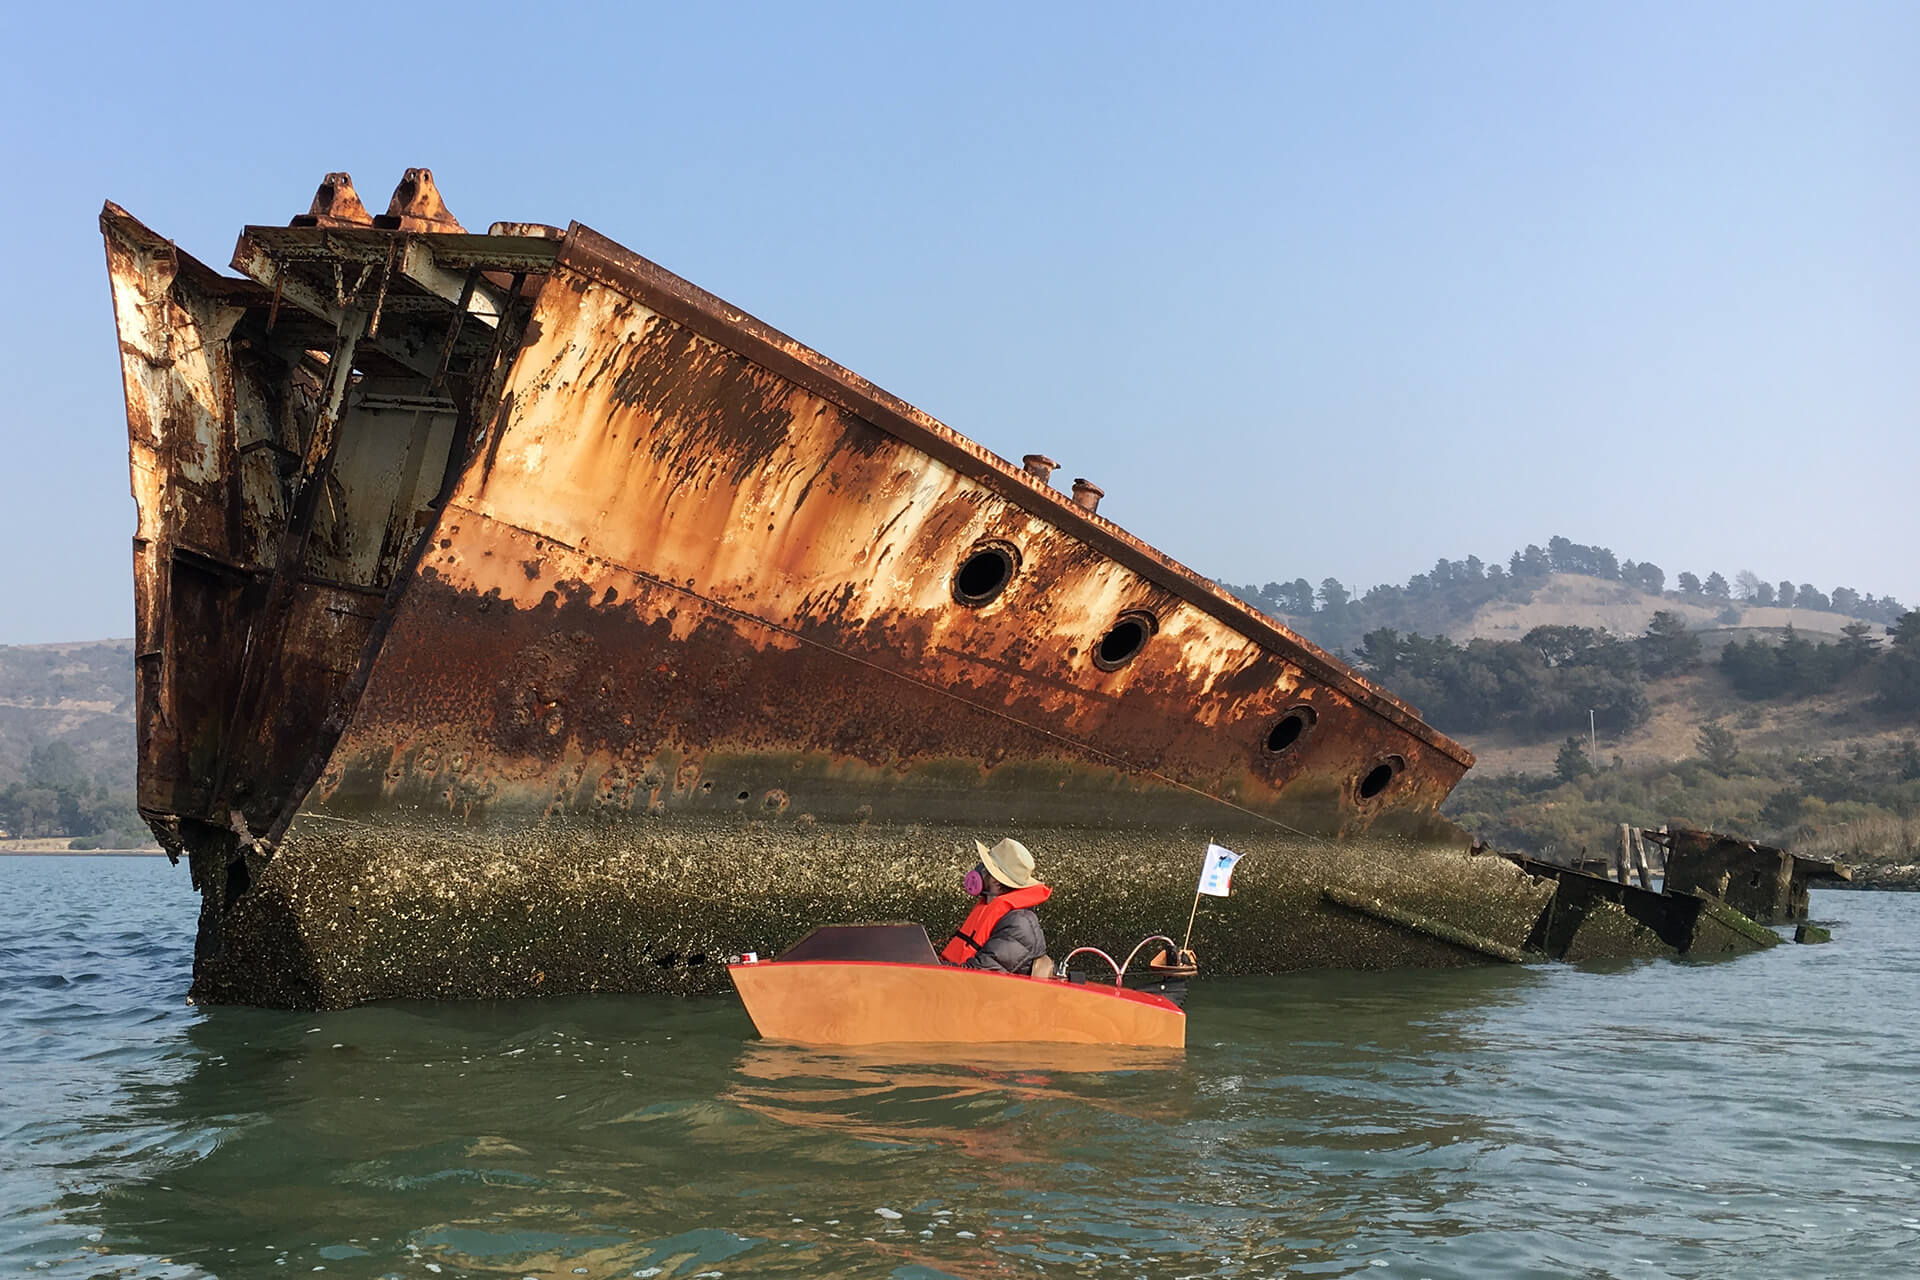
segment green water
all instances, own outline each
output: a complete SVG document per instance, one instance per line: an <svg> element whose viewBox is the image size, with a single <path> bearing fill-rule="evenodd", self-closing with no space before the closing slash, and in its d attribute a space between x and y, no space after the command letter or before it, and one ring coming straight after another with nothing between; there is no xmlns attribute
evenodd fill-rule
<svg viewBox="0 0 1920 1280"><path fill-rule="evenodd" d="M1196 983L1185 1055L1107 1059L1039 1050L908 1061L762 1045L732 1001L602 998L475 1004L393 1004L319 1016L186 1006L194 900L165 860L7 858L0 870L0 1272L68 1276L762 1276L1889 1276L1920 1272L1920 895L1817 893L1837 940L1710 964L1650 963L1602 971L1546 966Z"/></svg>

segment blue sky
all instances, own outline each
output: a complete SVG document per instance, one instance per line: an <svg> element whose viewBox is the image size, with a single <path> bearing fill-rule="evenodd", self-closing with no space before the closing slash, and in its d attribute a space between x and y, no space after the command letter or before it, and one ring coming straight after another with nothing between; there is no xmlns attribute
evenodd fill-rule
<svg viewBox="0 0 1920 1280"><path fill-rule="evenodd" d="M302 212L323 172L345 168L377 209L407 165L428 165L463 221L578 219L762 317L1008 457L1041 450L1108 490L1102 512L1200 571L1232 580L1402 580L1441 557L1494 557L1557 532L1677 571L1759 574L1920 599L1920 4L1327 4L1317 5L790 6L38 6L14 16L0 66L11 298L0 319L0 644L129 634L132 515L116 348L95 215L109 196L207 262L225 265L239 226Z"/></svg>

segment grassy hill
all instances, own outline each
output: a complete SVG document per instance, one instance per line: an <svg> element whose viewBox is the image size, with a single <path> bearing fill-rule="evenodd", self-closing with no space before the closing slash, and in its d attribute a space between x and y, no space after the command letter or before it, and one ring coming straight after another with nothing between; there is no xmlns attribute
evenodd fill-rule
<svg viewBox="0 0 1920 1280"><path fill-rule="evenodd" d="M1561 858L1609 850L1619 823L1648 826L1669 822L1723 831L1854 865L1863 886L1920 888L1920 710L1889 706L1882 672L1889 655L1872 658L1822 692L1775 698L1745 697L1716 658L1718 649L1756 634L1755 628L1714 627L1701 633L1704 660L1683 671L1645 682L1645 718L1627 726L1601 719L1592 750L1576 707L1562 726L1513 725L1456 735L1477 754L1477 765L1444 808L1453 819L1496 846ZM1540 611L1534 626L1568 625L1557 619L1594 615Z"/></svg>
<svg viewBox="0 0 1920 1280"><path fill-rule="evenodd" d="M1356 596L1334 579L1227 588L1345 658L1422 709L1429 721L1474 749L1479 764L1448 801L1447 814L1493 844L1553 856L1605 848L1622 821L1645 826L1674 821L1745 835L1864 865L1877 883L1920 884L1920 653L1900 602L1840 587L1764 583L1755 575L1679 575L1671 592L1659 567L1617 560L1609 550L1555 538L1499 564L1442 561L1402 586L1380 585ZM1597 751L1587 748L1590 710L1597 725Z"/></svg>
<svg viewBox="0 0 1920 1280"><path fill-rule="evenodd" d="M1672 593L1652 593L1624 582L1571 573L1553 573L1532 589L1527 600L1483 600L1462 614L1439 602L1409 618L1407 629L1465 644L1475 639L1517 641L1540 627L1586 627L1627 640L1645 634L1656 612L1678 615L1700 642L1702 663L1685 672L1647 685L1650 714L1644 723L1629 727L1599 725L1599 759L1636 765L1690 758L1700 726L1714 720L1725 721L1750 751L1845 751L1860 743L1881 744L1914 733L1912 719L1875 710L1872 683L1861 676L1830 693L1777 704L1744 701L1714 663L1724 645L1757 636L1774 641L1792 631L1818 642L1836 642L1847 625L1872 621L1843 613L1692 599ZM1480 772L1552 772L1556 753L1567 735L1588 736L1585 711L1577 711L1562 724L1535 732L1478 731L1437 723L1476 752ZM1319 615L1274 615L1291 628L1311 636L1326 628ZM1377 676L1391 689L1395 680Z"/></svg>
<svg viewBox="0 0 1920 1280"><path fill-rule="evenodd" d="M78 838L85 847L139 848L152 846L151 836L134 809L136 746L133 712L133 645L128 639L66 644L0 647L0 834L16 838Z"/></svg>
<svg viewBox="0 0 1920 1280"><path fill-rule="evenodd" d="M1730 637L1706 633L1708 659L1692 670L1648 684L1649 717L1641 724L1622 730L1602 724L1596 736L1599 761L1608 765L1617 756L1624 765L1640 765L1691 758L1697 754L1697 738L1702 725L1717 721L1734 733L1742 750L1754 753L1845 753L1862 744L1877 748L1915 734L1913 717L1879 710L1872 681L1864 672L1848 678L1833 692L1785 702L1755 702L1742 699L1712 660L1719 645L1749 633L1740 630ZM1587 740L1585 717L1576 717L1561 729L1541 733L1493 732L1456 734L1476 753L1480 772L1553 772L1557 752L1569 734Z"/></svg>
<svg viewBox="0 0 1920 1280"><path fill-rule="evenodd" d="M24 778L32 748L57 741L73 746L81 769L113 787L132 788L136 762L133 716L134 662L132 640L103 641L29 646L0 646L0 787Z"/></svg>
<svg viewBox="0 0 1920 1280"><path fill-rule="evenodd" d="M1592 627L1625 636L1642 635L1656 611L1676 613L1705 638L1720 632L1719 640L1742 638L1748 631L1779 632L1790 626L1808 634L1837 637L1848 623L1866 620L1842 613L1691 599L1671 593L1655 595L1626 583L1570 573L1555 573L1534 589L1530 601L1489 600L1463 619L1436 619L1444 624L1431 634L1445 634L1461 642L1474 638L1517 639L1541 625ZM1730 610L1738 621L1723 620ZM1718 644L1708 644L1709 649L1717 653Z"/></svg>
<svg viewBox="0 0 1920 1280"><path fill-rule="evenodd" d="M1442 601L1403 611L1397 620L1380 624L1429 635L1443 635L1462 643L1476 638L1517 640L1539 626L1578 626L1604 630L1623 637L1643 634L1656 612L1666 611L1682 618L1717 653L1719 644L1753 634L1778 635L1790 627L1814 637L1836 638L1849 623L1875 621L1845 613L1715 601L1669 593L1655 594L1623 582L1570 573L1554 573L1532 588L1528 600L1493 599L1457 605ZM1267 608L1262 610L1315 642L1343 648L1355 638L1353 622L1330 622L1325 613L1299 614Z"/></svg>

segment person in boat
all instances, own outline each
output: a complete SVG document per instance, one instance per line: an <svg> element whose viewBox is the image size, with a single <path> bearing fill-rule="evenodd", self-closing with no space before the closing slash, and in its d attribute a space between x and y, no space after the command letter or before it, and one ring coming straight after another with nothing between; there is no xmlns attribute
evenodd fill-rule
<svg viewBox="0 0 1920 1280"><path fill-rule="evenodd" d="M1046 938L1035 909L1050 897L1050 888L1036 879L1034 856L1018 841L1006 837L990 849L976 839L978 863L967 875L963 887L977 902L941 953L941 958L951 965L1031 976L1035 962L1046 954Z"/></svg>

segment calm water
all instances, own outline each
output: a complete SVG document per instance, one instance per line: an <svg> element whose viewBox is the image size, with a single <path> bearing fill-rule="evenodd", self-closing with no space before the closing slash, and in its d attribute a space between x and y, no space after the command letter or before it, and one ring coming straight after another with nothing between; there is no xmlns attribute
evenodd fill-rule
<svg viewBox="0 0 1920 1280"><path fill-rule="evenodd" d="M1571 1276L1910 1275L1920 1257L1920 895L1817 893L1815 914L1836 923L1836 942L1709 964L1648 963L1601 973L1554 966L1201 983L1190 1000L1192 1048L1174 1060L892 1061L760 1045L732 1002L586 998L512 1004L391 1005L318 1016L185 1006L194 905L183 872L158 859L5 859L0 875L0 1272L77 1276L661 1276Z"/></svg>

